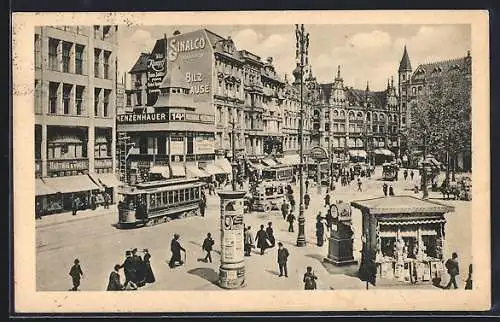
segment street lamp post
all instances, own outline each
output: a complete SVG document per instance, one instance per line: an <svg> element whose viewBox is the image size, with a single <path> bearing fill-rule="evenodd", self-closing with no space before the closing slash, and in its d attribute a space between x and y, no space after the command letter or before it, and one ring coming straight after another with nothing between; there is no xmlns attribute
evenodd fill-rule
<svg viewBox="0 0 500 322"><path fill-rule="evenodd" d="M232 191L236 191L236 172L237 163L236 165L235 146L235 120L233 115L232 121L230 123L232 126L231 144L232 152L232 160L231 164L232 168Z"/></svg>
<svg viewBox="0 0 500 322"><path fill-rule="evenodd" d="M299 129L300 145L300 161L299 174L300 188L299 205L298 228L297 246L302 247L306 246L305 229L304 202L304 180L303 176L304 158L303 151L304 153L304 143L303 128L304 124L303 93L303 84L304 68L308 59L307 59L309 43L309 33L306 33L303 23L299 26L297 23L295 32L296 36L296 58L299 62L300 72L300 125Z"/></svg>

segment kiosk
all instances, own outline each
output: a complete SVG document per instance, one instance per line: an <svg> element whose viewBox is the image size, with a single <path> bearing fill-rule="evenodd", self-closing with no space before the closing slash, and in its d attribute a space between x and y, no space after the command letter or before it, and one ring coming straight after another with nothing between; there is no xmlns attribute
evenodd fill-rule
<svg viewBox="0 0 500 322"><path fill-rule="evenodd" d="M445 213L454 211L454 207L409 196L391 196L350 202L352 206L362 211L363 246L360 272L370 272L372 267L377 267L376 273L378 277L398 280L404 282L425 282L440 278L443 267L443 250L445 243Z"/></svg>

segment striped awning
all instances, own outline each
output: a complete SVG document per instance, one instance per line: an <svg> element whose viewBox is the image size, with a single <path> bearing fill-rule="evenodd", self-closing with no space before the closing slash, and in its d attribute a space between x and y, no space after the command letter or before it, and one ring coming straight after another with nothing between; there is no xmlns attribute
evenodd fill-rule
<svg viewBox="0 0 500 322"><path fill-rule="evenodd" d="M75 176L57 177L45 178L44 181L49 185L55 188L58 192L65 193L69 193L81 191L99 190L102 189L98 185L94 183L88 175L77 175Z"/></svg>
<svg viewBox="0 0 500 322"><path fill-rule="evenodd" d="M214 164L207 164L205 169L204 170L210 174L213 175L221 174L225 174L227 172L216 165Z"/></svg>
<svg viewBox="0 0 500 322"><path fill-rule="evenodd" d="M381 225L418 225L425 224L442 223L446 223L446 219L421 219L417 220L411 220L391 221L386 221L382 220L378 222Z"/></svg>
<svg viewBox="0 0 500 322"><path fill-rule="evenodd" d="M211 174L201 169L200 169L195 165L186 165L186 173L188 177L196 177L200 178L207 177L211 176Z"/></svg>
<svg viewBox="0 0 500 322"><path fill-rule="evenodd" d="M277 164L274 160L270 159L264 159L261 161L264 165L269 166L276 166Z"/></svg>
<svg viewBox="0 0 500 322"><path fill-rule="evenodd" d="M362 157L366 158L367 156L367 155L366 151L362 150L349 150L349 155L353 157Z"/></svg>
<svg viewBox="0 0 500 322"><path fill-rule="evenodd" d="M215 161L215 165L216 165L220 168L224 170L224 173L232 173L232 167L230 162L225 158L220 158L222 159L216 159Z"/></svg>

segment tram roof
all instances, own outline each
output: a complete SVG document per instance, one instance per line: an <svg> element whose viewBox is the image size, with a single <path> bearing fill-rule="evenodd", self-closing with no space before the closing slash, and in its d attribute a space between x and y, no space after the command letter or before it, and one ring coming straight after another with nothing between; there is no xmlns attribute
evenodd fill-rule
<svg viewBox="0 0 500 322"><path fill-rule="evenodd" d="M442 204L434 201L424 200L411 196L406 196L397 196L381 197L363 200L352 201L350 205L356 208L376 215L393 214L424 213L433 214L440 213L445 213L454 211L454 207Z"/></svg>

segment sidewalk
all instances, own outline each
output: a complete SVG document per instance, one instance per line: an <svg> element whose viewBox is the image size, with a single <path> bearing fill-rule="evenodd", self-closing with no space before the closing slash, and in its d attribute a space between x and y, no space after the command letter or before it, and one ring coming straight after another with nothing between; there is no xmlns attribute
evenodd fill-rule
<svg viewBox="0 0 500 322"><path fill-rule="evenodd" d="M96 210L87 209L87 210L79 210L75 216L73 216L71 211L67 212L60 213L48 215L45 216L40 219L36 219L35 225L37 229L38 228L46 227L72 222L89 219L108 214L109 215L117 215L117 205L110 205L109 209L105 209L101 206L97 207Z"/></svg>

